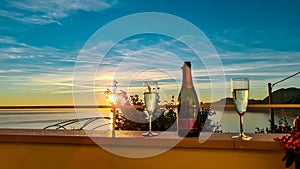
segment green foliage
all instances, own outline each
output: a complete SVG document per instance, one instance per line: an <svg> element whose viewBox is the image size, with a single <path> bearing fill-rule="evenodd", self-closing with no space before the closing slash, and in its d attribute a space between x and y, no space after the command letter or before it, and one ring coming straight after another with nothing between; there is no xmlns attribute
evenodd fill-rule
<svg viewBox="0 0 300 169"><path fill-rule="evenodd" d="M152 123L153 128L157 130L158 131L163 131L167 130L172 131L176 131L177 129L176 125L177 123L176 118L177 120L176 113L173 109L161 109L160 111L162 112L159 117L154 120ZM155 118L155 116L153 117Z"/></svg>
<svg viewBox="0 0 300 169"><path fill-rule="evenodd" d="M266 133L264 132L269 133L290 133L293 129L293 128L288 122L287 118L285 117L283 118L278 121L278 125L274 124L276 125L271 125L271 121L269 119L270 124L270 128L266 127L266 129L262 129L258 127L256 127L256 129L255 133Z"/></svg>
<svg viewBox="0 0 300 169"><path fill-rule="evenodd" d="M138 107L136 108L125 108L120 111L117 112L116 125L115 129L126 130L140 130L144 131L149 130L148 127L149 127L147 117L148 119L146 112L144 112L144 108ZM152 119L154 119L152 122L152 130L159 131L167 131L165 130L174 131L176 130L176 117L176 112L171 108L167 109L163 108L161 109L156 109L153 115ZM140 100L138 95L134 95L136 96L130 96L131 100L131 104L135 106L137 106L135 105L141 106L145 104Z"/></svg>
<svg viewBox="0 0 300 169"><path fill-rule="evenodd" d="M200 131L211 132L215 132L220 133L222 132L221 127L221 125L217 122L212 122L212 120L207 117L212 116L216 114L216 112L211 110L212 109L207 109L205 108L199 111L199 121Z"/></svg>
<svg viewBox="0 0 300 169"><path fill-rule="evenodd" d="M118 94L118 97L126 101L122 103L125 105L132 105L132 107L123 108L119 109L116 110L116 114L115 129L120 130L140 130L144 131L148 130L149 126L147 118L148 118L146 113L144 112L145 110L143 101L140 99L139 95L132 95L129 97L127 97L127 93L121 90L121 94ZM171 108L167 108L169 109L156 109L153 114L152 129L158 131L163 131L168 130L175 131L176 129L176 117L176 112ZM173 99L169 105L173 105L174 104L174 100ZM110 94L113 92L108 92L105 94ZM174 96L171 97L174 98Z"/></svg>
<svg viewBox="0 0 300 169"><path fill-rule="evenodd" d="M124 130L136 130L147 131L149 126L148 124L147 115L142 108L128 108L126 109L122 109L121 111L117 111L116 125L115 129ZM152 130L157 131L177 131L177 114L174 108L162 108L158 109L153 113ZM215 112L210 109L203 109L199 111L199 125L201 131L212 132L223 132L220 129L221 125L214 123L207 117L215 115ZM138 105L143 105L142 101L138 99L138 96L131 97L129 98L134 98L133 104Z"/></svg>
<svg viewBox="0 0 300 169"><path fill-rule="evenodd" d="M118 97L116 105L133 105L130 107L113 109L110 111L115 111L116 115L114 128L117 130L140 130L145 131L149 130L149 126L147 116L145 112L144 104L142 99L140 99L139 95L133 95L128 97L126 92L121 90L117 90L117 86L118 82L114 80L114 83L112 91L108 89L104 92L108 97L113 94ZM153 114L152 120L152 130L157 131L177 131L177 114L175 110L175 105L174 96L172 96L170 102L166 102L166 108L160 108L155 110ZM220 129L221 125L214 123L207 117L215 115L215 112L210 109L201 109L198 113L199 125L201 130L209 132L223 132Z"/></svg>

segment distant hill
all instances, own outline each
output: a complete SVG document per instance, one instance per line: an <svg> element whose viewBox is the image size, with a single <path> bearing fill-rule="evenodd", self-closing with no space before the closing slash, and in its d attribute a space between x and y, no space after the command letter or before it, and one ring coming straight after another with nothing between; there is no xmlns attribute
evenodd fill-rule
<svg viewBox="0 0 300 169"><path fill-rule="evenodd" d="M273 101L274 104L300 104L300 89L298 88L288 88L286 89L281 89L277 90L272 93ZM269 95L262 100L249 99L249 104L268 104L269 102ZM214 102L214 104L220 103L233 104L233 99L231 98L225 98L223 99L219 100L221 101Z"/></svg>
<svg viewBox="0 0 300 169"><path fill-rule="evenodd" d="M300 89L298 88L288 88L286 89L281 89L277 90L272 93L273 101L274 104L300 104ZM262 103L267 104L265 103L269 103L269 97L267 96L266 98L262 100Z"/></svg>
<svg viewBox="0 0 300 169"><path fill-rule="evenodd" d="M224 104L222 103L229 104L233 104L233 99L231 98L224 98L226 99L222 99L219 101L211 103L214 104ZM248 102L248 104L266 104L262 102L264 101L262 100L249 99Z"/></svg>
<svg viewBox="0 0 300 169"><path fill-rule="evenodd" d="M273 104L300 104L300 89L298 88L289 88L283 89L284 88L272 92L273 102ZM262 100L259 100L249 99L248 103L251 104L268 104L269 102L269 95ZM214 104L219 104L223 103L228 104L233 104L233 99L231 98L225 98L213 103ZM268 111L268 109L254 109L250 111L260 111L258 112L264 111ZM294 112L300 112L300 110L298 109L289 109L289 111ZM278 110L278 109L274 111L277 112L282 111L286 111L282 109Z"/></svg>

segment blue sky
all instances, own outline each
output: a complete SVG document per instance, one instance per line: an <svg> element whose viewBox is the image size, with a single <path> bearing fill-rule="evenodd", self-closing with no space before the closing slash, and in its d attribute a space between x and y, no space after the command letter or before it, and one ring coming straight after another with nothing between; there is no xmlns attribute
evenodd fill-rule
<svg viewBox="0 0 300 169"><path fill-rule="evenodd" d="M82 48L92 35L103 26L123 16L143 12L159 12L171 14L184 19L198 27L207 37L215 48L222 62L227 82L234 76L248 76L251 80L251 88L250 97L261 99L267 95L267 82L275 82L300 71L300 31L299 12L300 2L295 0L285 1L280 0L270 1L239 1L235 0L223 1L188 1L170 0L162 1L158 0L148 1L144 0L134 1L116 0L106 1L88 0L84 1L76 0L56 0L42 1L30 0L14 1L4 0L0 6L0 95L0 105L29 104L72 104L72 85L74 66ZM185 45L171 38L155 35L141 35L126 39L114 47L103 61L108 61L117 56L136 56L141 53L151 61L151 56L170 57L180 55L193 56L192 52L180 47ZM209 78L202 64L197 62L193 70L201 100L210 101L209 94L210 89ZM163 78L162 84L174 85L174 94L177 95L178 84L174 83L180 81L180 66L177 61L170 65L169 71L177 71L172 78ZM112 72L113 64L100 65L99 73L120 73L116 80L122 81L122 73L132 72L137 70L127 68L124 62L123 67L118 71ZM299 75L275 86L275 90L282 87L299 87ZM104 88L100 92L110 85L112 81L101 81L101 75L99 75L97 83ZM226 95L230 97L230 87L227 83Z"/></svg>

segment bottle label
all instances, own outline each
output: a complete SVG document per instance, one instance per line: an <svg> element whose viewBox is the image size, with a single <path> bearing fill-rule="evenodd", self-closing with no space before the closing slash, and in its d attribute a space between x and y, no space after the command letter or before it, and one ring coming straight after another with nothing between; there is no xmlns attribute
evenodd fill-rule
<svg viewBox="0 0 300 169"><path fill-rule="evenodd" d="M195 118L179 118L178 121L178 128L181 129L190 129L188 130L193 129L198 129L198 123L197 123Z"/></svg>

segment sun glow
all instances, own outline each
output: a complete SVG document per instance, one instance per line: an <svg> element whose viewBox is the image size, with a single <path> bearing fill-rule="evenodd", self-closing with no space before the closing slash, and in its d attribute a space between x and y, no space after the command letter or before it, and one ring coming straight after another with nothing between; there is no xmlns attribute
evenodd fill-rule
<svg viewBox="0 0 300 169"><path fill-rule="evenodd" d="M111 94L108 98L108 102L111 104L116 104L117 102L117 96L113 94Z"/></svg>

